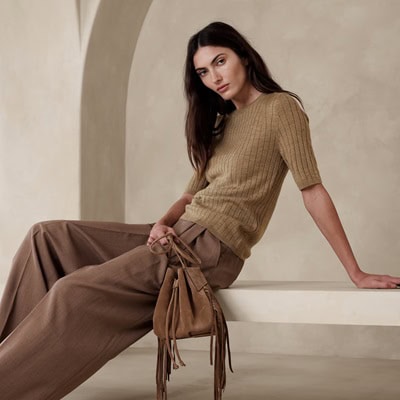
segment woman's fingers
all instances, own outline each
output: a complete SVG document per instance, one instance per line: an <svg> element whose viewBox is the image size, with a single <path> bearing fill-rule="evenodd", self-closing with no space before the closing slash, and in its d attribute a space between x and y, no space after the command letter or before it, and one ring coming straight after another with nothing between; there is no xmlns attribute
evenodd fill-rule
<svg viewBox="0 0 400 400"><path fill-rule="evenodd" d="M160 237L169 234L176 237L177 236L173 228L169 227L167 227L167 228L163 233L163 234L158 237ZM168 244L168 240L165 236L164 238L160 239L160 241L159 241L161 245L166 245Z"/></svg>
<svg viewBox="0 0 400 400"><path fill-rule="evenodd" d="M367 274L359 283L356 287L363 288L370 288L375 289L373 288L384 289L393 289L399 287L396 285L400 285L400 278L387 275Z"/></svg>
<svg viewBox="0 0 400 400"><path fill-rule="evenodd" d="M162 238L162 236L164 236L168 234L170 234L176 237L176 233L173 228L165 225L155 225L151 231L147 242L147 245L151 245L152 243L160 238L159 242L162 246L168 244L168 239L166 238Z"/></svg>
<svg viewBox="0 0 400 400"><path fill-rule="evenodd" d="M386 288L397 288L397 285L400 285L400 278L391 276L389 275L385 275L379 276L378 274L378 280L379 280L385 284L386 284Z"/></svg>

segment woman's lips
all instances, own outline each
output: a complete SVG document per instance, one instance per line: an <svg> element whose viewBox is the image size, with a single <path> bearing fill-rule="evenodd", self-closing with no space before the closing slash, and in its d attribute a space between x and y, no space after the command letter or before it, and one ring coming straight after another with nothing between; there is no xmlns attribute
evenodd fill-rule
<svg viewBox="0 0 400 400"><path fill-rule="evenodd" d="M219 93L220 92L221 93L226 91L228 88L229 84L227 84L221 87L222 88L217 89Z"/></svg>

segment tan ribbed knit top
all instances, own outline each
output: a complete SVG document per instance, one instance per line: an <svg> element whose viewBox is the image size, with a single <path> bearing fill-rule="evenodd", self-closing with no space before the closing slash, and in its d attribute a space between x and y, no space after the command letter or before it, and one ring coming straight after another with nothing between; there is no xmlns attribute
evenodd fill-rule
<svg viewBox="0 0 400 400"><path fill-rule="evenodd" d="M251 247L260 240L266 229L275 207L285 177L289 168L297 185L300 190L317 183L322 183L312 147L308 118L296 99L287 93L263 93L254 101L248 105L232 112L228 117L223 135L217 136L213 144L213 152L206 169L205 179L198 179L195 173L184 191L194 195L192 202L187 207L181 218L202 225L228 246L243 260L251 255Z"/></svg>

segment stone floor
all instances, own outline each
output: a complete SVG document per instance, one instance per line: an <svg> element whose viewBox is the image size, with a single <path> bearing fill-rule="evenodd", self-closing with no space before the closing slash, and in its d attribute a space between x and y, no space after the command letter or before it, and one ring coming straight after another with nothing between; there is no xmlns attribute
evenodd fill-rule
<svg viewBox="0 0 400 400"><path fill-rule="evenodd" d="M263 400L388 400L400 400L400 360L389 360L279 355L240 353L233 353L234 374L229 372L227 378L227 387L223 396L223 400L240 400L244 399ZM81 386L63 399L67 400L155 400L155 349L130 348L111 361ZM181 355L187 366L174 371L168 384L168 400L212 400L213 369L208 363L209 354L205 352L184 350Z"/></svg>

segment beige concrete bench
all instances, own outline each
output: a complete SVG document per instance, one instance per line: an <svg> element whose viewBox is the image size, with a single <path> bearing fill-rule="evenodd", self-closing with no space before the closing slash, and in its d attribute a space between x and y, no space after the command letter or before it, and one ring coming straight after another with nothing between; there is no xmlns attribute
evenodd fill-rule
<svg viewBox="0 0 400 400"><path fill-rule="evenodd" d="M267 281L237 281L229 288L216 291L217 296L223 308L228 321L290 323L353 325L400 326L400 289L358 289L350 282L289 282Z"/></svg>

